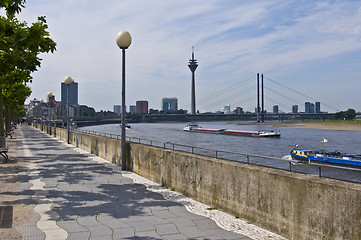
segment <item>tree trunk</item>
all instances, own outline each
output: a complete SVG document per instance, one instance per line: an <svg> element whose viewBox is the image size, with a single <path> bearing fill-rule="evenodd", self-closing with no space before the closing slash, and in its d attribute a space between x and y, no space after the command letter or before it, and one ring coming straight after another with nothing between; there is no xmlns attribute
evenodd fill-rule
<svg viewBox="0 0 361 240"><path fill-rule="evenodd" d="M0 147L5 147L6 145L5 135L4 128L4 124L3 107L2 96L2 92L1 83L0 86Z"/></svg>
<svg viewBox="0 0 361 240"><path fill-rule="evenodd" d="M7 133L11 132L12 128L11 130L12 127L11 126L12 116L10 107L5 104L5 130Z"/></svg>

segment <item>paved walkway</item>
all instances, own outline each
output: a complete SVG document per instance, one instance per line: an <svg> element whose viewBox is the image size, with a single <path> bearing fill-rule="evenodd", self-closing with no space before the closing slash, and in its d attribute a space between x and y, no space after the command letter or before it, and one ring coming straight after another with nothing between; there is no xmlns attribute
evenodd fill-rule
<svg viewBox="0 0 361 240"><path fill-rule="evenodd" d="M118 166L107 162L96 161L96 157L59 141L29 126L23 125L17 129L17 140L23 147L18 150L17 157L28 162L20 169L19 178L19 201L25 204L36 212L30 222L17 228L25 239L120 239L252 239L243 235L221 229L211 219L189 212L182 204L164 199L162 195L148 190L144 184L135 183L131 178L126 177L127 172L122 172Z"/></svg>

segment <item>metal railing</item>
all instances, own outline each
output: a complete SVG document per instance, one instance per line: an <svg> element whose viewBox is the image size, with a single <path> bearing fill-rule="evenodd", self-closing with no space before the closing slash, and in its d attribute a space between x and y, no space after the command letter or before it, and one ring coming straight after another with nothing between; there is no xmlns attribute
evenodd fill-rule
<svg viewBox="0 0 361 240"><path fill-rule="evenodd" d="M324 177L348 181L361 183L361 169L359 168L346 167L342 166L312 163L302 161L252 154L234 152L193 146L175 143L144 139L135 137L126 136L126 141L151 146L159 147L164 149L168 149L176 151L188 152L189 153L233 161L279 169L287 170L291 172L296 172L300 173L318 175L320 178ZM120 140L122 135L78 129L74 131ZM346 174L347 178L342 178L340 171L352 172L355 177L350 179L349 174ZM277 161L277 166L274 165Z"/></svg>

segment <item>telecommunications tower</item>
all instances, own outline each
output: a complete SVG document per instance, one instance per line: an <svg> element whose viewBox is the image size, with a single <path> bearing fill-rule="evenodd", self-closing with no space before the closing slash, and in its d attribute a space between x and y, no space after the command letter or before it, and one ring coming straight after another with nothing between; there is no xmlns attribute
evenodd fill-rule
<svg viewBox="0 0 361 240"><path fill-rule="evenodd" d="M196 70L198 66L197 61L198 60L194 59L194 45L192 48L192 59L189 60L189 64L188 66L192 73L191 91L191 113L192 115L196 114L196 110L195 95L195 70Z"/></svg>

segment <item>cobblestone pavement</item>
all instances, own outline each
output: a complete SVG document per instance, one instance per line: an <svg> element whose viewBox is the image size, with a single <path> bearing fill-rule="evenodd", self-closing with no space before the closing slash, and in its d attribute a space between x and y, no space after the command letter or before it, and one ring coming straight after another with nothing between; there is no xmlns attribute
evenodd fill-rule
<svg viewBox="0 0 361 240"><path fill-rule="evenodd" d="M90 154L79 151L74 147L69 146L29 126L22 125L18 130L18 140L22 147L18 152L18 159L25 159L28 163L21 167L19 173L19 201L36 212L28 223L18 226L18 230L22 235L24 239L98 239L220 239L252 239L247 236L224 230L219 227L209 218L189 212L182 204L165 199L161 194L148 190L144 184L137 183L123 174L119 167L110 163L94 161L94 157Z"/></svg>

